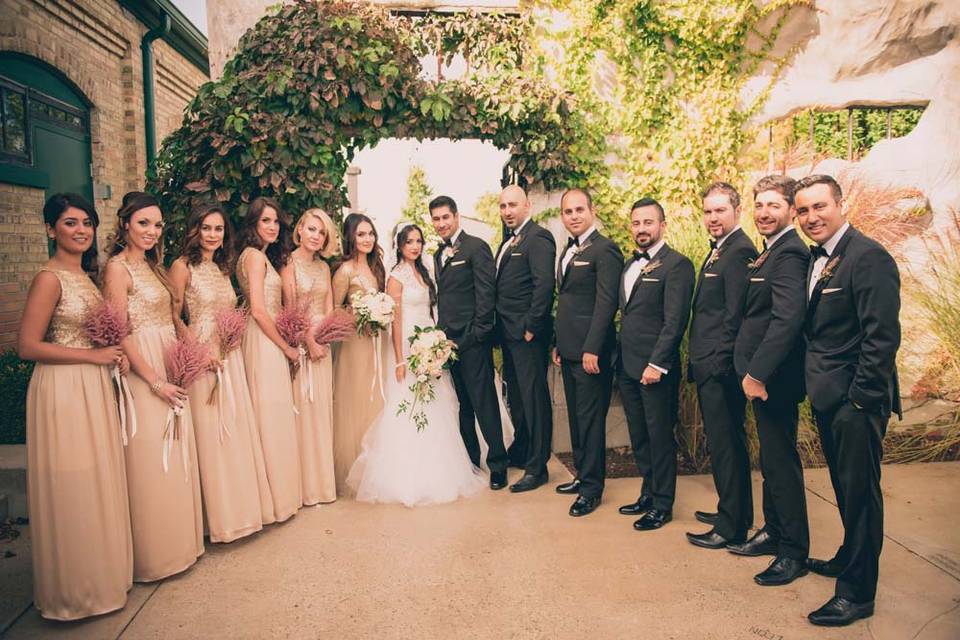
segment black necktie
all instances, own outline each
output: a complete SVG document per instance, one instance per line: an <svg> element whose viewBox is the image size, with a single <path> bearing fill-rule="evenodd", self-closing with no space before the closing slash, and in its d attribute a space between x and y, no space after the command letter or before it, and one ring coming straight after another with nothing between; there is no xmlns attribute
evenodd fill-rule
<svg viewBox="0 0 960 640"><path fill-rule="evenodd" d="M821 257L829 257L829 254L826 249L819 245L811 245L810 250L812 256L814 260L815 260Z"/></svg>
<svg viewBox="0 0 960 640"><path fill-rule="evenodd" d="M579 247L579 238L575 237L572 237L568 239L567 248L568 246L568 248L575 245Z"/></svg>
<svg viewBox="0 0 960 640"><path fill-rule="evenodd" d="M650 261L651 257L648 252L644 251L635 250L634 255L637 260L644 259Z"/></svg>

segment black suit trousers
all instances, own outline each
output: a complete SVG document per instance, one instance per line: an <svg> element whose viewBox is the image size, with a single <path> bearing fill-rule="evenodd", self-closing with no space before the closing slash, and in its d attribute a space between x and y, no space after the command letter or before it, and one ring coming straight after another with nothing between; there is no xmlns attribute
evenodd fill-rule
<svg viewBox="0 0 960 640"><path fill-rule="evenodd" d="M536 475L545 473L551 450L553 427L551 399L547 383L547 374L549 363L549 346L542 340L535 338L529 342L506 340L502 343L503 364L509 405L515 436L508 454L511 461L525 468L526 473Z"/></svg>
<svg viewBox="0 0 960 640"><path fill-rule="evenodd" d="M601 361L600 374L589 374L582 368L582 362L563 359L560 364L567 408L574 462L580 482L580 495L590 498L601 497L604 488L605 470L606 418L611 398L613 377L610 365Z"/></svg>
<svg viewBox="0 0 960 640"><path fill-rule="evenodd" d="M712 472L718 496L718 517L714 527L715 531L726 539L742 540L753 524L753 507L750 462L744 425L746 402L739 380L732 373L709 378L698 385L698 397L711 459Z"/></svg>
<svg viewBox="0 0 960 640"><path fill-rule="evenodd" d="M814 413L844 529L843 542L834 559L843 567L837 579L835 594L856 602L874 601L878 579L879 561L883 539L883 501L880 487L882 444L888 419L881 414L859 410L848 402L836 410L826 413Z"/></svg>
<svg viewBox="0 0 960 640"><path fill-rule="evenodd" d="M794 401L778 399L771 393L767 402L757 399L752 401L760 445L760 464L763 477L763 510L766 530L779 541L778 555L804 561L809 555L809 535L802 465L797 448L798 406Z"/></svg>
<svg viewBox="0 0 960 640"><path fill-rule="evenodd" d="M679 374L675 368L657 383L645 385L621 371L619 379L619 385L635 460L642 479L641 496L652 496L654 508L672 513L676 490L677 461L675 431L679 386Z"/></svg>
<svg viewBox="0 0 960 640"><path fill-rule="evenodd" d="M486 344L477 344L458 351L458 360L451 366L451 373L459 402L459 414L460 432L469 456L474 465L480 466L480 446L476 431L476 422L479 422L481 433L488 446L487 466L492 473L504 472L507 467L507 455L504 445L502 427L495 383L491 348Z"/></svg>

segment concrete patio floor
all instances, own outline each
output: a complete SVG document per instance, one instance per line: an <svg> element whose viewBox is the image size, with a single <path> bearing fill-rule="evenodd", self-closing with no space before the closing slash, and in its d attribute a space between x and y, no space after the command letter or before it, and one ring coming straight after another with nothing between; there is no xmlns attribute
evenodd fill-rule
<svg viewBox="0 0 960 640"><path fill-rule="evenodd" d="M635 533L628 518L617 514L616 506L636 498L638 479L610 480L600 510L580 520L565 515L571 499L554 493L553 485L569 476L554 459L550 485L528 494L484 491L479 497L449 505L417 509L343 501L302 511L290 521L230 545L211 545L193 570L158 584L134 586L125 610L81 623L57 624L43 621L31 606L3 636L12 640L35 638L372 638L689 638L960 639L960 463L886 466L883 478L887 521L876 616L841 630L809 626L804 616L832 596L834 581L812 574L786 587L764 588L754 585L752 575L766 567L769 558L750 559L691 547L682 534L707 528L692 519L694 509L711 509L715 500L710 476L680 477L674 521L658 532ZM840 541L841 529L825 469L806 472L813 555L828 558ZM29 594L29 584L18 584L16 591Z"/></svg>

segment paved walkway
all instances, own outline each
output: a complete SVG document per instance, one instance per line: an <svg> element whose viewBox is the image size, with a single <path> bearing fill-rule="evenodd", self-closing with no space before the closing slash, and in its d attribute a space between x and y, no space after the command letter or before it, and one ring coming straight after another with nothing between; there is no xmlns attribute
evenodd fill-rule
<svg viewBox="0 0 960 640"><path fill-rule="evenodd" d="M960 639L960 463L884 467L887 527L876 616L846 629L822 629L809 626L804 616L832 595L833 581L812 574L786 587L762 588L752 583L752 575L767 566L768 558L748 559L690 546L683 531L705 529L691 517L694 509L713 506L712 482L708 476L680 477L675 521L659 532L633 532L630 518L618 515L615 506L636 498L637 479L610 480L601 509L583 520L566 516L570 500L553 492L552 485L569 476L553 461L551 486L523 495L486 491L475 499L424 509L359 504L345 499L333 505L305 509L291 521L231 545L211 545L193 570L159 584L135 586L124 611L81 623L55 624L43 621L30 607L5 635L11 639L42 638L391 638L576 639L591 638L766 639L819 638ZM841 530L825 469L806 472L814 556L828 557L839 542Z"/></svg>

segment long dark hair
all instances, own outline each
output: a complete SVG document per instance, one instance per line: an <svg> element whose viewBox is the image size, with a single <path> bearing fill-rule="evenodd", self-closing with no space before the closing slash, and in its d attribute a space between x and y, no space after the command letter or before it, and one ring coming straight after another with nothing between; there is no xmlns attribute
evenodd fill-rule
<svg viewBox="0 0 960 640"><path fill-rule="evenodd" d="M251 202L244 218L238 240L238 253L247 247L262 248L263 242L258 233L257 228L261 215L266 208L272 208L276 212L279 225L279 232L277 241L269 245L265 252L268 259L276 270L280 270L288 262L292 249L290 222L280 207L279 203L274 199L260 196Z"/></svg>
<svg viewBox="0 0 960 640"><path fill-rule="evenodd" d="M224 234L221 247L215 250L212 259L223 274L230 275L233 258L233 228L225 211L219 204L202 204L197 206L192 210L187 223L187 228L181 244L181 256L185 258L188 265L196 265L202 262L202 253L200 229L206 218L213 214L220 214L224 222Z"/></svg>
<svg viewBox="0 0 960 640"><path fill-rule="evenodd" d="M356 213L351 213L344 219L342 236L343 246L343 257L340 266L344 263L357 257L360 253L356 241L356 235L360 224L366 222L371 226L374 236L374 248L367 256L367 262L370 269L377 281L378 291L383 291L385 287L386 274L383 262L383 252L378 243L379 239L377 232L372 220L367 215Z"/></svg>
<svg viewBox="0 0 960 640"><path fill-rule="evenodd" d="M396 251L397 265L403 264L404 260L402 252L403 248L411 233L415 231L419 234L425 248L425 238L421 228L417 225L412 223L403 226L396 235ZM437 304L437 293L436 286L422 260L423 250L414 263L415 268L428 288L431 308L431 316L433 307Z"/></svg>
<svg viewBox="0 0 960 640"><path fill-rule="evenodd" d="M96 231L100 223L98 215L92 203L82 196L75 193L57 193L49 198L46 202L43 209L43 219L46 224L53 228L67 209L72 207L84 211L88 216L92 224L94 231L92 244L83 254L81 258L81 265L83 270L95 278L99 269L98 253L96 247Z"/></svg>
<svg viewBox="0 0 960 640"><path fill-rule="evenodd" d="M124 226L130 222L133 214L145 208L153 206L159 207L159 202L153 195L144 192L132 191L124 195L120 208L117 213L118 220L117 228L107 253L112 257L118 255L126 248L128 240L127 231ZM160 237L153 248L145 252L145 259L149 267L168 291L173 295L173 290L163 268L163 238Z"/></svg>

